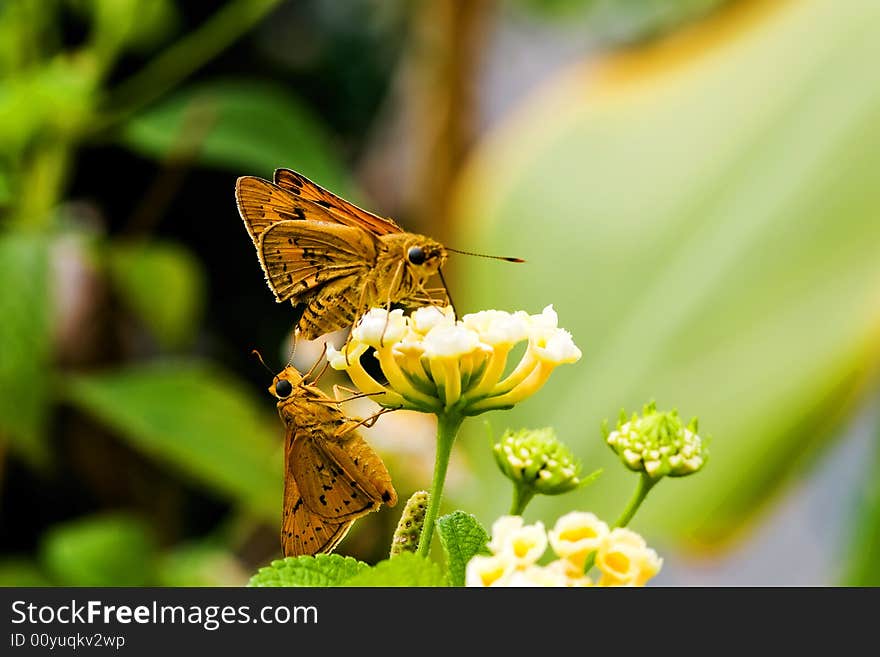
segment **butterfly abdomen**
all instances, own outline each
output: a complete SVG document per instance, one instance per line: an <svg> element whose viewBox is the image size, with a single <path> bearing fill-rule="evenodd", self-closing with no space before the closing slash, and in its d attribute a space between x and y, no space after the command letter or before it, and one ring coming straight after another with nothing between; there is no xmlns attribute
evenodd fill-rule
<svg viewBox="0 0 880 657"><path fill-rule="evenodd" d="M351 326L362 311L357 302L360 297L360 291L352 288L357 281L357 277L347 277L338 281L334 281L321 288L315 296L308 301L298 324L299 336L304 339L313 340L325 334Z"/></svg>

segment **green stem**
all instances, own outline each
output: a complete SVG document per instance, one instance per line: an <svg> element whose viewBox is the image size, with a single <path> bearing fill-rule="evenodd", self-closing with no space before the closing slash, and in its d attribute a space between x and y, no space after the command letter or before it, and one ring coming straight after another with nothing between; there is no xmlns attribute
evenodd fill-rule
<svg viewBox="0 0 880 657"><path fill-rule="evenodd" d="M532 487L521 485L515 485L512 504L511 506L510 515L514 515L521 516L528 504L535 495L535 491Z"/></svg>
<svg viewBox="0 0 880 657"><path fill-rule="evenodd" d="M653 479L642 471L636 489L629 503L612 528L619 528L626 527L633 517L647 495L659 479ZM584 568L584 573L587 573L593 566L595 562L595 551L587 557Z"/></svg>
<svg viewBox="0 0 880 657"><path fill-rule="evenodd" d="M280 0L231 0L201 26L175 43L161 54L153 59L141 70L123 83L109 95L107 105L113 114L102 116L98 122L100 129L118 121L159 97L213 58L244 34L280 3Z"/></svg>
<svg viewBox="0 0 880 657"><path fill-rule="evenodd" d="M628 505L618 519L614 526L615 528L626 527L652 488L659 480L653 479L642 471L635 491Z"/></svg>
<svg viewBox="0 0 880 657"><path fill-rule="evenodd" d="M432 485L429 495L428 507L425 517L424 525L420 539L417 554L423 557L428 557L430 550L434 528L439 511L446 474L451 452L456 436L464 418L456 413L438 413L437 444Z"/></svg>

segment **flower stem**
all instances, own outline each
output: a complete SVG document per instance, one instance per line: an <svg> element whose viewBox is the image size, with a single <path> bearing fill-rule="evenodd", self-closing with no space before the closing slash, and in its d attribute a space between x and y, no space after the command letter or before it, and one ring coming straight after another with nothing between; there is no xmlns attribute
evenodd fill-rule
<svg viewBox="0 0 880 657"><path fill-rule="evenodd" d="M510 514L511 515L521 516L528 504L535 495L535 490L528 486L515 485Z"/></svg>
<svg viewBox="0 0 880 657"><path fill-rule="evenodd" d="M649 492L659 479L653 479L642 471L635 491L628 505L616 522L614 528L626 527L646 497Z"/></svg>
<svg viewBox="0 0 880 657"><path fill-rule="evenodd" d="M636 489L630 501L616 522L613 528L620 528L625 527L631 520L647 495L659 479L653 479L642 471ZM596 553L594 552L587 556L583 572L586 573L594 566Z"/></svg>
<svg viewBox="0 0 880 657"><path fill-rule="evenodd" d="M453 444L464 417L456 413L438 413L437 444L432 485L429 495L428 506L417 552L420 556L425 557L429 555L434 529L440 506L445 478Z"/></svg>

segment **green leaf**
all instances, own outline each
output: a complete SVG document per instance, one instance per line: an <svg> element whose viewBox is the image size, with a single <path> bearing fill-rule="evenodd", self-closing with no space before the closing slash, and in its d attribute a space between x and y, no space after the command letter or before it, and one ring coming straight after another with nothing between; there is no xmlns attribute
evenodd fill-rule
<svg viewBox="0 0 880 657"><path fill-rule="evenodd" d="M44 587L53 585L52 581L45 574L38 564L28 557L11 557L0 560L0 587Z"/></svg>
<svg viewBox="0 0 880 657"><path fill-rule="evenodd" d="M559 366L543 389L508 412L505 420L512 426L552 425L590 467L604 467L602 483L566 497L537 499L530 508L551 523L574 505L613 521L625 505L635 482L603 443L599 424L655 398L660 408L678 408L683 417L699 416L701 430L712 436L712 461L698 475L666 482L655 489L637 516L638 530L678 541L720 546L746 525L837 432L877 377L876 356L880 347L880 220L880 188L873 173L880 170L880 79L864 62L880 60L880 3L861 0L848 4L846 13L832 0L808 3L748 2L668 42L585 63L532 100L478 150L458 192L451 243L480 251L525 257L526 265L494 266L477 259L461 259L456 276L469 284L456 292L460 313L488 307L535 312L552 303L584 354L578 364ZM454 502L488 519L505 513L503 498L482 492ZM475 448L472 453L486 482L493 477L491 460ZM481 443L462 435L462 445Z"/></svg>
<svg viewBox="0 0 880 657"><path fill-rule="evenodd" d="M239 560L228 550L206 543L195 543L176 546L161 556L158 563L158 585L173 587L196 587L241 586L247 582L247 576Z"/></svg>
<svg viewBox="0 0 880 657"><path fill-rule="evenodd" d="M48 370L51 353L49 267L49 237L37 234L6 233L0 236L0 346L2 353L0 365L0 439L7 441L16 452L34 466L46 466L49 460L46 436L50 399Z"/></svg>
<svg viewBox="0 0 880 657"><path fill-rule="evenodd" d="M121 135L124 144L141 153L163 159L174 149L196 148L198 161L207 165L226 168L240 174L250 174L270 177L276 167L293 168L339 194L349 191L347 176L330 134L320 118L314 114L295 96L280 87L258 82L241 80L223 80L206 83L183 90L134 118L124 128ZM194 134L199 135L197 143L188 143Z"/></svg>
<svg viewBox="0 0 880 657"><path fill-rule="evenodd" d="M447 579L442 567L437 563L413 553L401 553L392 558L380 562L374 566L364 570L340 585L346 587L439 587L448 586Z"/></svg>
<svg viewBox="0 0 880 657"><path fill-rule="evenodd" d="M145 523L131 516L116 514L112 515L85 517L50 528L43 537L40 550L41 560L59 586L144 586L155 584L155 544L149 528Z"/></svg>
<svg viewBox="0 0 880 657"><path fill-rule="evenodd" d="M205 292L204 274L198 261L184 248L176 244L156 242L114 243L110 248L108 256L111 278L122 300L151 330L159 342L166 347L177 347L185 345L193 339L200 322Z"/></svg>
<svg viewBox="0 0 880 657"><path fill-rule="evenodd" d="M261 568L249 581L248 586L255 587L325 587L336 586L369 569L369 565L356 559L333 554L320 554L313 556L288 557L284 559L273 561L270 566Z"/></svg>
<svg viewBox="0 0 880 657"><path fill-rule="evenodd" d="M280 423L269 422L260 405L238 381L214 367L199 362L169 361L131 367L101 374L72 377L63 391L70 401L115 429L124 438L147 455L175 468L182 474L240 503L271 522L278 522L280 516L282 479L280 450L283 430ZM266 409L275 406L266 400Z"/></svg>
<svg viewBox="0 0 880 657"><path fill-rule="evenodd" d="M473 556L480 554L489 554L487 546L489 535L474 515L458 510L438 518L437 528L441 543L446 556L450 585L455 586L464 586L466 565Z"/></svg>

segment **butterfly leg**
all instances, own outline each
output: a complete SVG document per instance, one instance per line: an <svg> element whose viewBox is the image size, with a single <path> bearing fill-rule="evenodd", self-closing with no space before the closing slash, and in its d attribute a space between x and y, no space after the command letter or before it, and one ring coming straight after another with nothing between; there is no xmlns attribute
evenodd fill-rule
<svg viewBox="0 0 880 657"><path fill-rule="evenodd" d="M334 403L341 403L357 399L362 398L384 394L387 394L383 391L368 393L364 393L358 390L337 384L334 384L333 389L334 395L336 398ZM352 395L343 399L340 397L340 391L344 391Z"/></svg>
<svg viewBox="0 0 880 657"><path fill-rule="evenodd" d="M389 287L386 305L386 315L385 324L382 331L380 339L380 347L384 347L384 334L387 329L390 318L390 314L392 302L392 296L395 290L397 289L401 282L404 263L401 260L398 264L390 286Z"/></svg>
<svg viewBox="0 0 880 657"><path fill-rule="evenodd" d="M372 427L381 416L387 413L399 409L388 408L384 408L367 418L355 421L353 420L347 422L334 431L334 437L339 437L346 434L360 426L363 426L367 428Z"/></svg>

